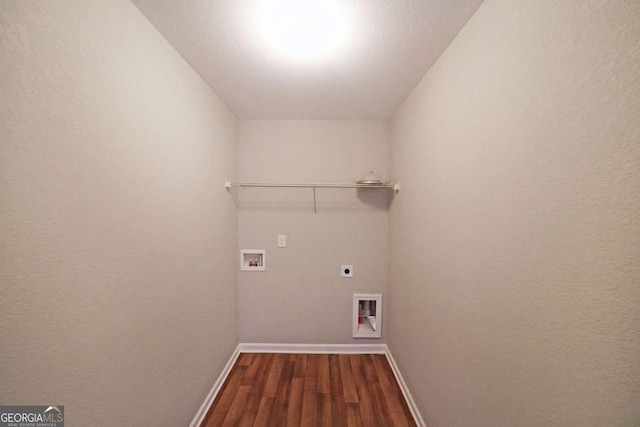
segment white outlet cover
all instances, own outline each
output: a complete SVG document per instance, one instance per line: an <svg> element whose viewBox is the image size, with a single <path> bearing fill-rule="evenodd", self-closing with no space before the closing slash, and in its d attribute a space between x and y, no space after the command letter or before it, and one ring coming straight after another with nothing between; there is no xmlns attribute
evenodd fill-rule
<svg viewBox="0 0 640 427"><path fill-rule="evenodd" d="M341 273L341 277L348 278L353 277L353 265L341 265L340 271Z"/></svg>

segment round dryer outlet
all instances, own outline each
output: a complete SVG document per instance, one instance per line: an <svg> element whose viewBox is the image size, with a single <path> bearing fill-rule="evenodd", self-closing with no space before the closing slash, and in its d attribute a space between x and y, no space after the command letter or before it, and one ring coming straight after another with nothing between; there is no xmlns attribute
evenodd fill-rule
<svg viewBox="0 0 640 427"><path fill-rule="evenodd" d="M349 278L353 277L353 265L341 265L341 277L348 278Z"/></svg>

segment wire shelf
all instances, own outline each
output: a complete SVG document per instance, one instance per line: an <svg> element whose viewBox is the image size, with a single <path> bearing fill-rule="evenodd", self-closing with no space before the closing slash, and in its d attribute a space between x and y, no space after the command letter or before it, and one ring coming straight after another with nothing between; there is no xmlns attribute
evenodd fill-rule
<svg viewBox="0 0 640 427"><path fill-rule="evenodd" d="M329 188L348 189L352 188L381 189L390 189L397 193L400 189L400 184L375 184L323 183L283 183L261 182L225 181L225 188L230 189L233 187L245 187L268 188L311 188L313 191L314 213L317 213L316 189L321 188Z"/></svg>
<svg viewBox="0 0 640 427"><path fill-rule="evenodd" d="M382 188L393 189L397 191L399 190L399 184L371 184L327 183L284 183L262 182L252 182L228 181L224 184L226 188L237 187L252 187L275 188Z"/></svg>

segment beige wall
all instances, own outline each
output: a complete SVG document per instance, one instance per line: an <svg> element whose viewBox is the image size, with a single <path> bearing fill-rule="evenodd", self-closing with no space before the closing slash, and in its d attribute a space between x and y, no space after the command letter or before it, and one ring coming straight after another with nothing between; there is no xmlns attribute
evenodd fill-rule
<svg viewBox="0 0 640 427"><path fill-rule="evenodd" d="M640 419L640 142L640 62L637 55L640 36L640 3L633 1L486 0L394 117L392 128L392 176L402 184L402 192L391 208L389 345L428 425L519 426L560 425L571 426L636 425Z"/></svg>
<svg viewBox="0 0 640 427"><path fill-rule="evenodd" d="M239 242L241 248L267 250L266 272L239 272L239 291L240 341L245 342L294 343L354 343L351 334L352 293L385 293L387 281L388 207L390 200L389 190L317 189L317 215L313 211L313 189L288 189L242 188L233 192L239 203ZM241 120L240 124L239 173L240 180L276 182L353 182L372 169L380 175L388 175L389 145L389 126L388 122L346 121L315 121ZM354 264L354 278L340 278L340 264ZM287 248L277 248L277 234L287 235Z"/></svg>
<svg viewBox="0 0 640 427"><path fill-rule="evenodd" d="M190 422L236 346L236 271L237 220L235 204L219 183L237 173L237 120L129 1L0 1L0 305L0 404L62 404L70 426L184 426Z"/></svg>

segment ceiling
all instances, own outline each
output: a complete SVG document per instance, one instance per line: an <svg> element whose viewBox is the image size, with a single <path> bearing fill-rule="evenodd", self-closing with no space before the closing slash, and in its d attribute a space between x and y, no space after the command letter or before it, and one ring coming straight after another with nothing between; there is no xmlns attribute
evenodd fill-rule
<svg viewBox="0 0 640 427"><path fill-rule="evenodd" d="M233 111L241 119L385 120L391 117L426 72L434 63L479 6L482 0L337 0L345 14L346 34L336 53L314 61L296 61L276 54L266 46L264 36L257 29L255 15L259 5L267 0L132 0L135 5Z"/></svg>

